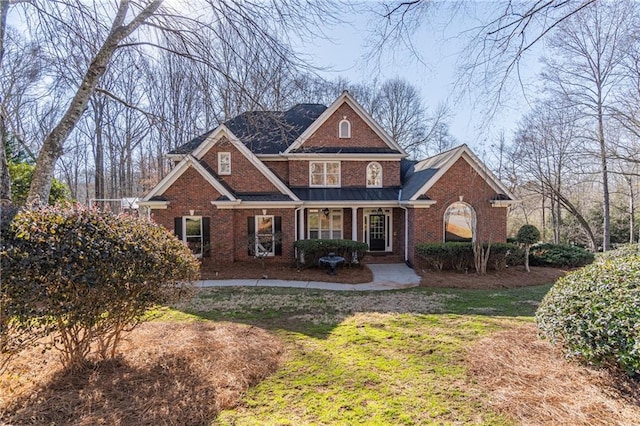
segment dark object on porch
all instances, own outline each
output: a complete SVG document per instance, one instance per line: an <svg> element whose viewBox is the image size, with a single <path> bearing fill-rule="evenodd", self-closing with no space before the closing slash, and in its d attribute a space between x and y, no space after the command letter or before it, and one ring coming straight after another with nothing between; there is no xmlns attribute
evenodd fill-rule
<svg viewBox="0 0 640 426"><path fill-rule="evenodd" d="M329 269L327 273L330 275L336 275L336 266L340 263L344 263L345 259L343 258L345 257L337 256L332 252L325 256L320 258L318 262L322 265L328 265Z"/></svg>

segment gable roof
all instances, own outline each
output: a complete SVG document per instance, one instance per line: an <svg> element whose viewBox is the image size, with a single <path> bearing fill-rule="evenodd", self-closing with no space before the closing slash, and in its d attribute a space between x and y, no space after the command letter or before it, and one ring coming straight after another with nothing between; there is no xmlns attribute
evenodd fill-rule
<svg viewBox="0 0 640 426"><path fill-rule="evenodd" d="M401 201L413 201L417 200L427 191L455 164L458 159L463 158L469 163L478 174L480 174L491 188L495 190L501 200L515 200L514 196L508 189L484 164L469 148L466 144L460 146L412 164L405 164L403 176L403 186L400 198Z"/></svg>
<svg viewBox="0 0 640 426"><path fill-rule="evenodd" d="M267 154L278 154L286 150L292 142L296 140L328 107L320 104L298 104L286 111L253 111L245 112L227 121L223 125L230 131L253 153L258 155ZM215 129L197 137L172 151L168 153L169 156L182 155L190 153L199 147L216 129Z"/></svg>
<svg viewBox="0 0 640 426"><path fill-rule="evenodd" d="M393 140L387 133L355 99L345 90L329 107L325 109L319 117L301 133L291 145L283 152L286 154L293 154L305 150L301 147L307 139L312 135L345 103L353 109L389 148L394 153L401 153L404 157L408 155L404 149Z"/></svg>

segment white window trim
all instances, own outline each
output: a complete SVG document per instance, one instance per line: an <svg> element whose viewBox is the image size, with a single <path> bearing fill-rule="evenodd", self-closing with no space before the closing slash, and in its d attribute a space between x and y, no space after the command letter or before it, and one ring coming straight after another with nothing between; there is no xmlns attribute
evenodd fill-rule
<svg viewBox="0 0 640 426"><path fill-rule="evenodd" d="M341 161L309 161L309 187L334 187L338 188L341 187ZM327 177L327 164L338 164L338 183L335 185L326 185ZM319 184L312 184L313 180L312 178L313 174L312 172L313 168L313 164L323 164L323 184L317 185Z"/></svg>
<svg viewBox="0 0 640 426"><path fill-rule="evenodd" d="M343 119L339 122L338 129L338 135L340 139L350 139L351 137L351 125L350 121L345 118L347 117L343 117ZM342 129L342 125L343 123L347 123L347 134L343 136Z"/></svg>
<svg viewBox="0 0 640 426"><path fill-rule="evenodd" d="M182 216L182 239L184 243L188 245L187 238L187 232L186 223L188 219L196 220L200 220L200 253L193 253L198 258L202 258L204 251L204 239L203 220L203 216Z"/></svg>
<svg viewBox="0 0 640 426"><path fill-rule="evenodd" d="M275 256L275 247L276 243L275 238L275 215L256 215L254 219L254 239L255 243L254 248L256 255L262 256L265 252L267 257L271 257ZM259 232L259 226L258 226L260 218L267 218L271 218L271 248L269 252L266 252L260 243Z"/></svg>
<svg viewBox="0 0 640 426"><path fill-rule="evenodd" d="M467 206L471 211L473 216L472 221L471 227L472 235L472 242L476 242L477 230L477 214L474 208L469 204L465 202L461 201L457 201L450 204L445 211L443 215L442 222L443 230L442 241L447 242L446 238L447 222L447 213L451 207L455 204L463 204Z"/></svg>
<svg viewBox="0 0 640 426"><path fill-rule="evenodd" d="M373 162L367 163L365 175L366 185L367 188L379 188L383 187L383 170L382 165L378 162ZM369 182L369 170L372 165L376 165L380 168L379 182L381 182L377 185L370 185Z"/></svg>
<svg viewBox="0 0 640 426"><path fill-rule="evenodd" d="M308 209L307 214L307 239L321 239L322 231L324 230L321 225L320 215L324 215L321 208L316 209ZM329 209L329 215L328 213L329 223L329 227L330 239L338 239L334 238L334 233L340 231L341 238L340 239L344 239L344 217L342 209ZM318 229L317 227L318 237L316 238L311 238L311 232L312 230L310 224L310 215L318 214ZM340 215L341 218L340 223L340 228L334 227L333 217L336 213ZM312 212L312 210L317 210L317 212Z"/></svg>
<svg viewBox="0 0 640 426"><path fill-rule="evenodd" d="M221 175L231 175L231 153L229 152L218 152L218 174ZM223 162L223 157L226 157L224 156L228 157L228 170L224 171L222 170Z"/></svg>

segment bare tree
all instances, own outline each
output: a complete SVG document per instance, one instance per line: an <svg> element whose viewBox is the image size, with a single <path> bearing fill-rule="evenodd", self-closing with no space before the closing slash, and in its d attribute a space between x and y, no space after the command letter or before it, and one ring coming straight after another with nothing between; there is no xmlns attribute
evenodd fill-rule
<svg viewBox="0 0 640 426"><path fill-rule="evenodd" d="M0 103L0 202L11 200L11 181L9 173L5 145L5 113L2 103ZM2 65L4 54L4 43L8 10L9 4L5 1L0 2L0 70L2 70Z"/></svg>

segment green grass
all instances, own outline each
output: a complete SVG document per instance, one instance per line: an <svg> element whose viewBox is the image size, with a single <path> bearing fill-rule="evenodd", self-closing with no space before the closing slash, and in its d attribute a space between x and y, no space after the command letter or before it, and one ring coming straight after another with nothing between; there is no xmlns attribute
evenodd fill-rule
<svg viewBox="0 0 640 426"><path fill-rule="evenodd" d="M249 391L239 407L222 412L215 423L224 425L259 424L298 425L321 424L486 424L495 425L512 424L511 420L492 410L486 396L467 374L466 353L476 341L490 333L531 322L535 308L550 286L506 290L466 290L417 288L403 291L370 293L321 291L280 288L219 288L203 290L189 305L181 307L181 314L166 310L164 318L183 321L193 319L244 322L269 329L286 343L286 358L280 370Z"/></svg>

